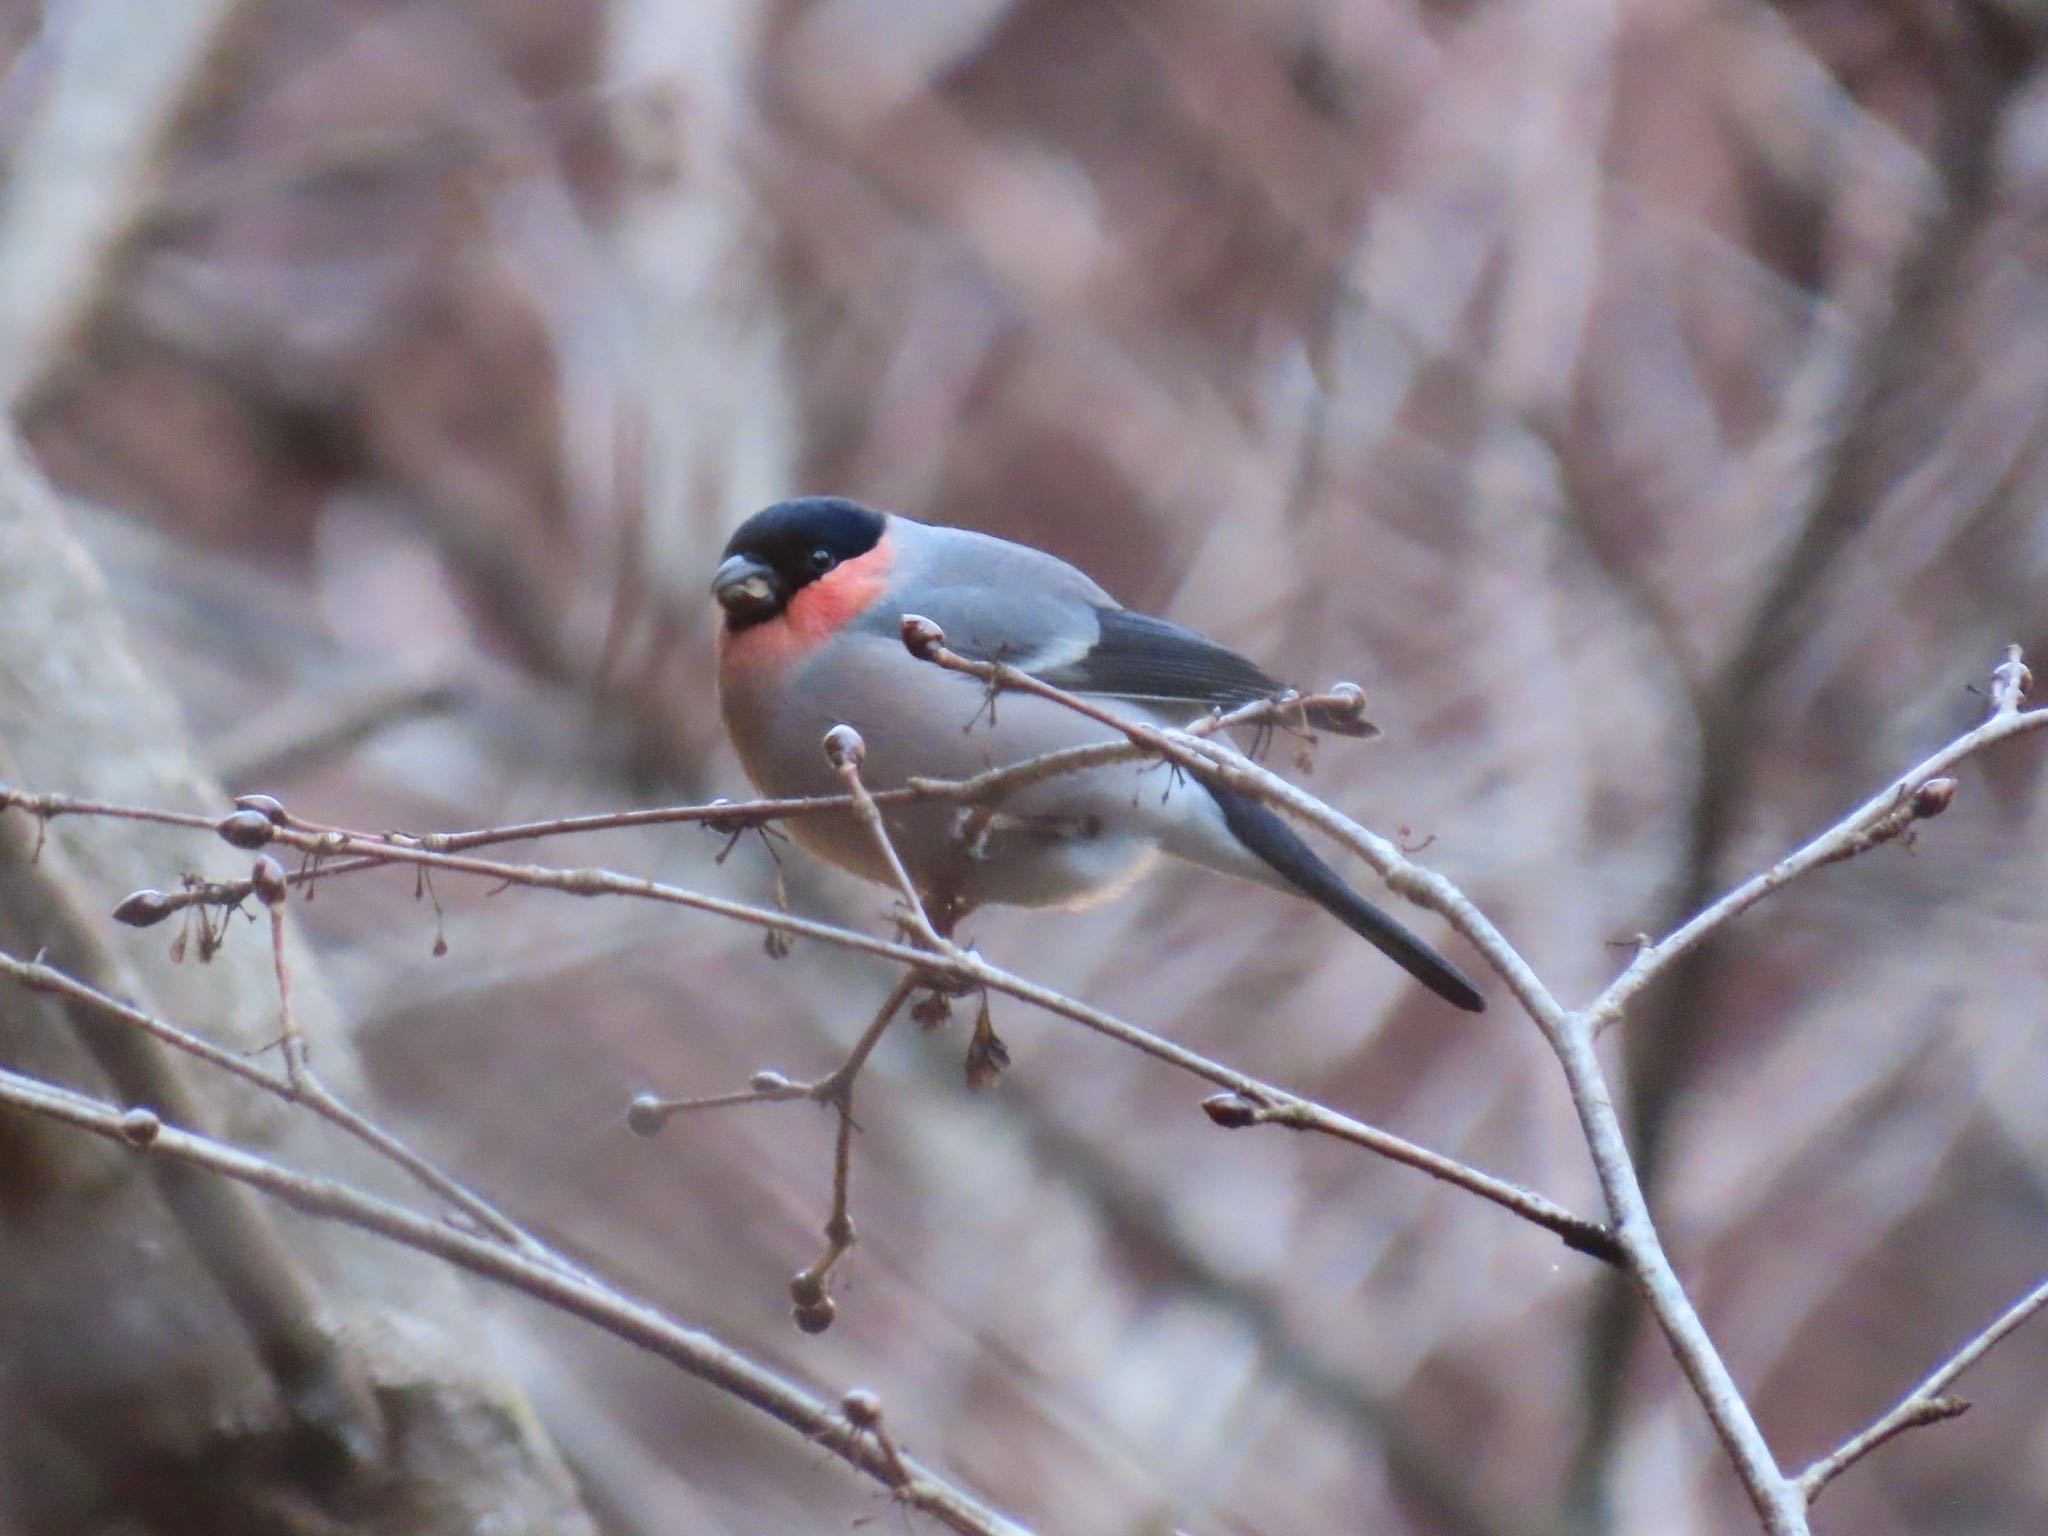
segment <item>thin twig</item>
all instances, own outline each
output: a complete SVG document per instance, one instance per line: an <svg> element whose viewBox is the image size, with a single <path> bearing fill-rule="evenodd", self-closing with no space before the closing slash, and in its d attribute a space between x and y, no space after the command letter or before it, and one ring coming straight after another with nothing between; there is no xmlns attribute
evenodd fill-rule
<svg viewBox="0 0 2048 1536"><path fill-rule="evenodd" d="M341 839L374 851L401 847L443 854L600 831L698 823L729 834L786 820L853 809L853 797L843 794L641 808L570 816L458 831L372 834L329 826L293 814L268 796L245 796L237 803L266 805L277 841L309 855L309 864L285 877L294 886L391 862L372 851L340 855ZM1135 744L1115 741L1063 749L958 780L914 777L904 786L873 792L878 805L933 801L990 805L1047 778L1147 757L1151 752ZM66 814L122 819L203 831L220 829L220 818L50 793L34 793L0 784L0 810L15 807L46 821ZM1198 738L1226 730L1288 723L1306 710L1355 713L1361 697L1351 688L1308 695L1285 695L1191 722L1186 733ZM158 915L166 917L195 904L237 905L256 895L253 880L196 883L182 892L159 893Z"/></svg>
<svg viewBox="0 0 2048 1536"><path fill-rule="evenodd" d="M893 1448L886 1452L845 1415L706 1333L686 1327L646 1303L503 1245L428 1218L334 1180L294 1170L232 1146L164 1124L146 1110L131 1111L0 1068L0 1104L60 1122L117 1143L218 1174L271 1195L307 1214L343 1223L435 1257L568 1313L675 1365L790 1427L882 1485L898 1501L967 1536L1023 1536L1023 1529Z"/></svg>
<svg viewBox="0 0 2048 1536"><path fill-rule="evenodd" d="M154 1039L290 1103L302 1105L395 1164L498 1241L512 1244L535 1257L565 1268L574 1268L490 1204L391 1134L339 1100L316 1079L302 1074L298 1082L273 1075L244 1055L223 1048L171 1022L135 1008L50 965L0 952L0 977L31 991L61 998Z"/></svg>
<svg viewBox="0 0 2048 1536"><path fill-rule="evenodd" d="M648 1093L636 1096L628 1108L628 1124L637 1134L653 1137L673 1114L762 1103L807 1101L830 1108L837 1117L830 1210L824 1226L825 1247L816 1259L793 1277L789 1287L794 1321L806 1332L822 1332L832 1324L837 1312L828 1290L829 1273L856 1240L849 1199L854 1084L864 1065L904 1003L922 982L917 971L903 972L839 1066L825 1076L809 1082L794 1082L775 1070L758 1071L746 1090L669 1100Z"/></svg>
<svg viewBox="0 0 2048 1536"><path fill-rule="evenodd" d="M1134 721L1001 663L978 662L947 649L939 626L913 615L904 620L904 642L912 653L941 667L1053 701L1103 724L1199 777L1254 796L1321 830L1362 857L1397 894L1439 913L1473 944L1512 990L1551 1045L1564 1075L1609 1213L1620 1260L1648 1304L1770 1536L1806 1536L1805 1501L1780 1469L1750 1409L1670 1262L1647 1206L1585 1015L1567 1011L1508 940L1453 883L1409 859L1395 845L1224 746Z"/></svg>
<svg viewBox="0 0 2048 1536"><path fill-rule="evenodd" d="M1949 1396L1947 1389L1996 1345L2043 1310L2048 1308L2048 1281L2021 1298L1957 1350L1877 1420L1801 1472L1796 1485L1810 1505L1829 1482L1877 1448L1910 1429L1956 1417L1968 1409L1968 1402Z"/></svg>
<svg viewBox="0 0 2048 1536"><path fill-rule="evenodd" d="M854 1084L866 1061L918 983L917 973L907 971L899 978L841 1065L829 1076L808 1087L808 1096L832 1109L837 1117L830 1212L824 1227L825 1247L816 1260L792 1279L790 1289L794 1318L808 1332L822 1331L833 1319L834 1307L827 1288L830 1271L856 1241L849 1205Z"/></svg>
<svg viewBox="0 0 2048 1536"><path fill-rule="evenodd" d="M866 749L857 732L847 725L836 726L825 738L825 752L847 788L847 796L855 815L874 842L905 908L905 920L914 937L939 954L957 953L951 939L938 933L926 908L924 896L908 872L890 834L875 797L859 773Z"/></svg>
<svg viewBox="0 0 2048 1536"><path fill-rule="evenodd" d="M333 832L307 834L280 827L279 839L335 859L325 872L332 877L381 864L401 864L474 876L503 884L584 896L618 895L685 907L769 930L780 930L906 966L922 978L968 990L987 988L1062 1017L1283 1115L1275 1117L1295 1128L1330 1135L1471 1192L1551 1232L1576 1249L1601 1258L1613 1257L1613 1239L1605 1228L1526 1189L1280 1088L999 967L970 951L939 954L811 919L600 869L561 869L435 852L406 843L387 843L364 834ZM70 814L107 814L215 829L208 818L16 793L12 802L31 808L55 800ZM636 1123L657 1124L668 1113L726 1103L800 1096L775 1088L697 1100L637 1100ZM1374 839L1398 860L1392 844ZM230 894L238 887L229 882L217 888Z"/></svg>
<svg viewBox="0 0 2048 1536"><path fill-rule="evenodd" d="M2030 682L2015 646L1995 673L1990 717L1931 755L1797 851L1725 894L1658 942L1646 947L1585 1010L1597 1034L1619 1020L1630 1000L1680 956L1772 894L1806 874L1891 839L1872 836L1874 829L1891 826L1891 837L1946 808L1952 791L1928 794L1957 765L1998 743L2048 726L2048 709L2021 710L2020 703Z"/></svg>
<svg viewBox="0 0 2048 1536"><path fill-rule="evenodd" d="M485 1200L399 1139L337 1097L314 1071L307 1042L294 1017L285 933L286 888L273 862L268 879L258 878L269 910L274 974L279 995L281 1044L287 1075L280 1096L304 1105L393 1164L478 1225L481 1230L540 1261L590 1278L583 1272Z"/></svg>

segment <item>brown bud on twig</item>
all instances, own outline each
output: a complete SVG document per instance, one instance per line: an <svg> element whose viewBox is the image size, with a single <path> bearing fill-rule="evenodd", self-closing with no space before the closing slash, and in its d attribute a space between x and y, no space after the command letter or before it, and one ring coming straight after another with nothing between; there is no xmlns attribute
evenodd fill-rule
<svg viewBox="0 0 2048 1536"><path fill-rule="evenodd" d="M1202 1101L1202 1109L1215 1125L1226 1129L1243 1129L1257 1124L1259 1119L1258 1106L1237 1093L1220 1093Z"/></svg>
<svg viewBox="0 0 2048 1536"><path fill-rule="evenodd" d="M659 1133L666 1121L668 1110L663 1100L649 1092L633 1096L627 1108L626 1119L628 1127L634 1134L644 1137L651 1137Z"/></svg>
<svg viewBox="0 0 2048 1536"><path fill-rule="evenodd" d="M932 660L937 649L945 643L945 631L934 621L921 615L905 614L901 622L901 635L906 648L919 660Z"/></svg>
<svg viewBox="0 0 2048 1536"><path fill-rule="evenodd" d="M811 1268L799 1272L791 1281L789 1289L792 1305L792 1318L801 1331L812 1334L822 1333L831 1326L836 1317L836 1305L827 1292L824 1275L819 1268Z"/></svg>
<svg viewBox="0 0 2048 1536"><path fill-rule="evenodd" d="M824 737L823 748L828 762L835 768L858 767L865 757L865 742L852 726L842 723L831 728Z"/></svg>
<svg viewBox="0 0 2048 1536"><path fill-rule="evenodd" d="M145 1148L153 1144L162 1130L161 1118L153 1111L143 1107L134 1107L125 1111L120 1118L119 1127L122 1137L131 1145L138 1148Z"/></svg>
<svg viewBox="0 0 2048 1536"><path fill-rule="evenodd" d="M163 892L152 889L143 889L130 894L113 909L112 915L115 920L125 925L141 928L153 926L170 916L173 910L170 900Z"/></svg>
<svg viewBox="0 0 2048 1536"><path fill-rule="evenodd" d="M1323 709L1326 714L1349 721L1359 721L1363 719L1366 706L1366 695L1361 686L1348 681L1339 681L1331 686L1327 692L1328 702Z"/></svg>
<svg viewBox="0 0 2048 1536"><path fill-rule="evenodd" d="M842 1413L850 1425L857 1430L872 1431L880 1425L882 1418L882 1403L878 1394L867 1388L855 1388L845 1392L840 1405Z"/></svg>
<svg viewBox="0 0 2048 1536"><path fill-rule="evenodd" d="M1917 819L1928 819L1940 815L1950 807L1957 795L1958 781L1952 777L1937 777L1927 781L1914 790L1910 802L1912 813Z"/></svg>
<svg viewBox="0 0 2048 1536"><path fill-rule="evenodd" d="M251 877L251 890L265 906L275 908L287 899L289 889L284 870L277 860L268 855L262 855L253 865Z"/></svg>
<svg viewBox="0 0 2048 1536"><path fill-rule="evenodd" d="M275 828L269 817L259 810L248 809L235 811L216 824L216 830L223 839L235 847L252 851L263 848L271 841Z"/></svg>
<svg viewBox="0 0 2048 1536"><path fill-rule="evenodd" d="M792 1308L792 1317L799 1329L808 1334L819 1334L829 1330L836 1317L836 1303L828 1296L822 1296L813 1302L796 1304Z"/></svg>
<svg viewBox="0 0 2048 1536"><path fill-rule="evenodd" d="M260 813L275 826L285 825L288 820L284 807L275 797L265 794L253 793L238 796L234 802L238 810L252 811Z"/></svg>

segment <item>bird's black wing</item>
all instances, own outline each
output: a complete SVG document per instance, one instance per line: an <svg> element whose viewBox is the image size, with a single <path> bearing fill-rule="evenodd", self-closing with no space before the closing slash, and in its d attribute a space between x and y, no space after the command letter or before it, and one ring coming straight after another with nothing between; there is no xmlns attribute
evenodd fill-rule
<svg viewBox="0 0 2048 1536"><path fill-rule="evenodd" d="M1082 653L1046 668L1030 668L1044 681L1076 693L1101 695L1140 702L1229 710L1283 693L1286 687L1242 655L1179 625L1121 608L1103 607L1094 610L1100 631L1093 645ZM1369 723L1352 717L1311 712L1310 724L1337 733L1359 736L1378 734Z"/></svg>
<svg viewBox="0 0 2048 1536"><path fill-rule="evenodd" d="M1322 860L1271 808L1237 791L1210 783L1208 787L1234 836L1303 894L1318 903L1439 996L1466 1012L1484 1011L1484 1000L1465 975L1418 937L1349 886L1335 870Z"/></svg>

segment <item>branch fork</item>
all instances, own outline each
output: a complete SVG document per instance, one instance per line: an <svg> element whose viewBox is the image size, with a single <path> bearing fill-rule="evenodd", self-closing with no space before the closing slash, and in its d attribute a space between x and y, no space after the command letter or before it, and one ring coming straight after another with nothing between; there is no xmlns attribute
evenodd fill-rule
<svg viewBox="0 0 2048 1536"><path fill-rule="evenodd" d="M950 651L938 626L913 618L904 623L905 646L935 666L980 678L993 697L1009 688L1042 696L1113 729L1122 739L959 780L871 792L859 775L865 744L843 726L826 743L845 793L806 800L663 808L459 833L369 834L302 821L262 797L248 797L222 820L0 789L0 812L12 805L39 818L88 813L211 830L237 848L291 847L305 860L293 874L265 855L246 882L194 882L181 893L137 892L115 908L120 921L147 927L194 905L225 913L255 894L270 914L286 1052L282 1079L34 963L0 957L0 976L92 1004L329 1118L401 1163L484 1237L432 1225L430 1240L397 1216L168 1127L145 1105L123 1111L0 1073L0 1101L252 1183L317 1212L370 1227L543 1295L730 1386L720 1372L645 1322L625 1300L536 1247L516 1226L331 1099L294 1041L280 933L289 890L355 871L397 864L583 896L625 896L683 906L775 931L802 934L902 966L896 985L838 1069L811 1083L764 1071L739 1092L674 1102L641 1095L628 1112L634 1129L650 1134L678 1110L807 1099L837 1114L832 1205L821 1255L791 1282L799 1324L830 1324L829 1275L855 1240L848 1202L855 1083L901 1006L919 989L985 997L969 1056L993 1071L1004 1053L986 1021L986 994L997 991L1073 1021L1214 1085L1203 1112L1228 1130L1272 1124L1339 1138L1481 1196L1627 1273L1649 1306L1768 1533L1804 1536L1807 1507L1835 1476L1893 1437L1964 1411L1948 1387L1986 1352L2048 1305L2048 1284L2023 1297L1877 1420L1792 1478L1781 1470L1669 1260L1641 1189L1593 1042L1672 961L1776 891L1814 870L1899 840L1950 806L1958 789L1952 770L1971 756L2048 724L2048 710L2022 707L2032 679L2015 646L1992 674L1989 716L1808 843L1642 950L1600 994L1580 1010L1561 1005L1521 955L1458 888L1404 851L1213 738L1228 726L1274 724L1306 701L1268 700L1176 732L1123 718L999 662L980 662ZM1247 1075L991 964L951 938L958 905L915 887L890 839L881 807L914 799L950 799L972 812L1037 779L1109 762L1148 758L1250 794L1355 852L1402 897L1439 914L1476 947L1531 1016L1556 1055L1608 1207L1604 1224L1578 1216L1529 1191ZM595 869L563 870L474 856L485 845L609 827L695 821L728 831L826 811L851 812L871 831L898 892L906 941L893 942L778 912ZM965 1530L1003 1529L999 1517L972 1514L894 1451L873 1413L849 1396L841 1410L806 1417L809 1431L838 1433L846 1454L912 1503ZM1355 690L1318 696L1353 708Z"/></svg>

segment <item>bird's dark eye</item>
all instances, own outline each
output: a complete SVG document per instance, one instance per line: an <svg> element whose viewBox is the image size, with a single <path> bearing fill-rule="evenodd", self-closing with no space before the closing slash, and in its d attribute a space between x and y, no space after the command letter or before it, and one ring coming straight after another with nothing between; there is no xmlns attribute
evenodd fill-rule
<svg viewBox="0 0 2048 1536"><path fill-rule="evenodd" d="M829 549L821 547L812 551L809 557L810 567L815 574L822 574L830 570L837 562L837 556Z"/></svg>

